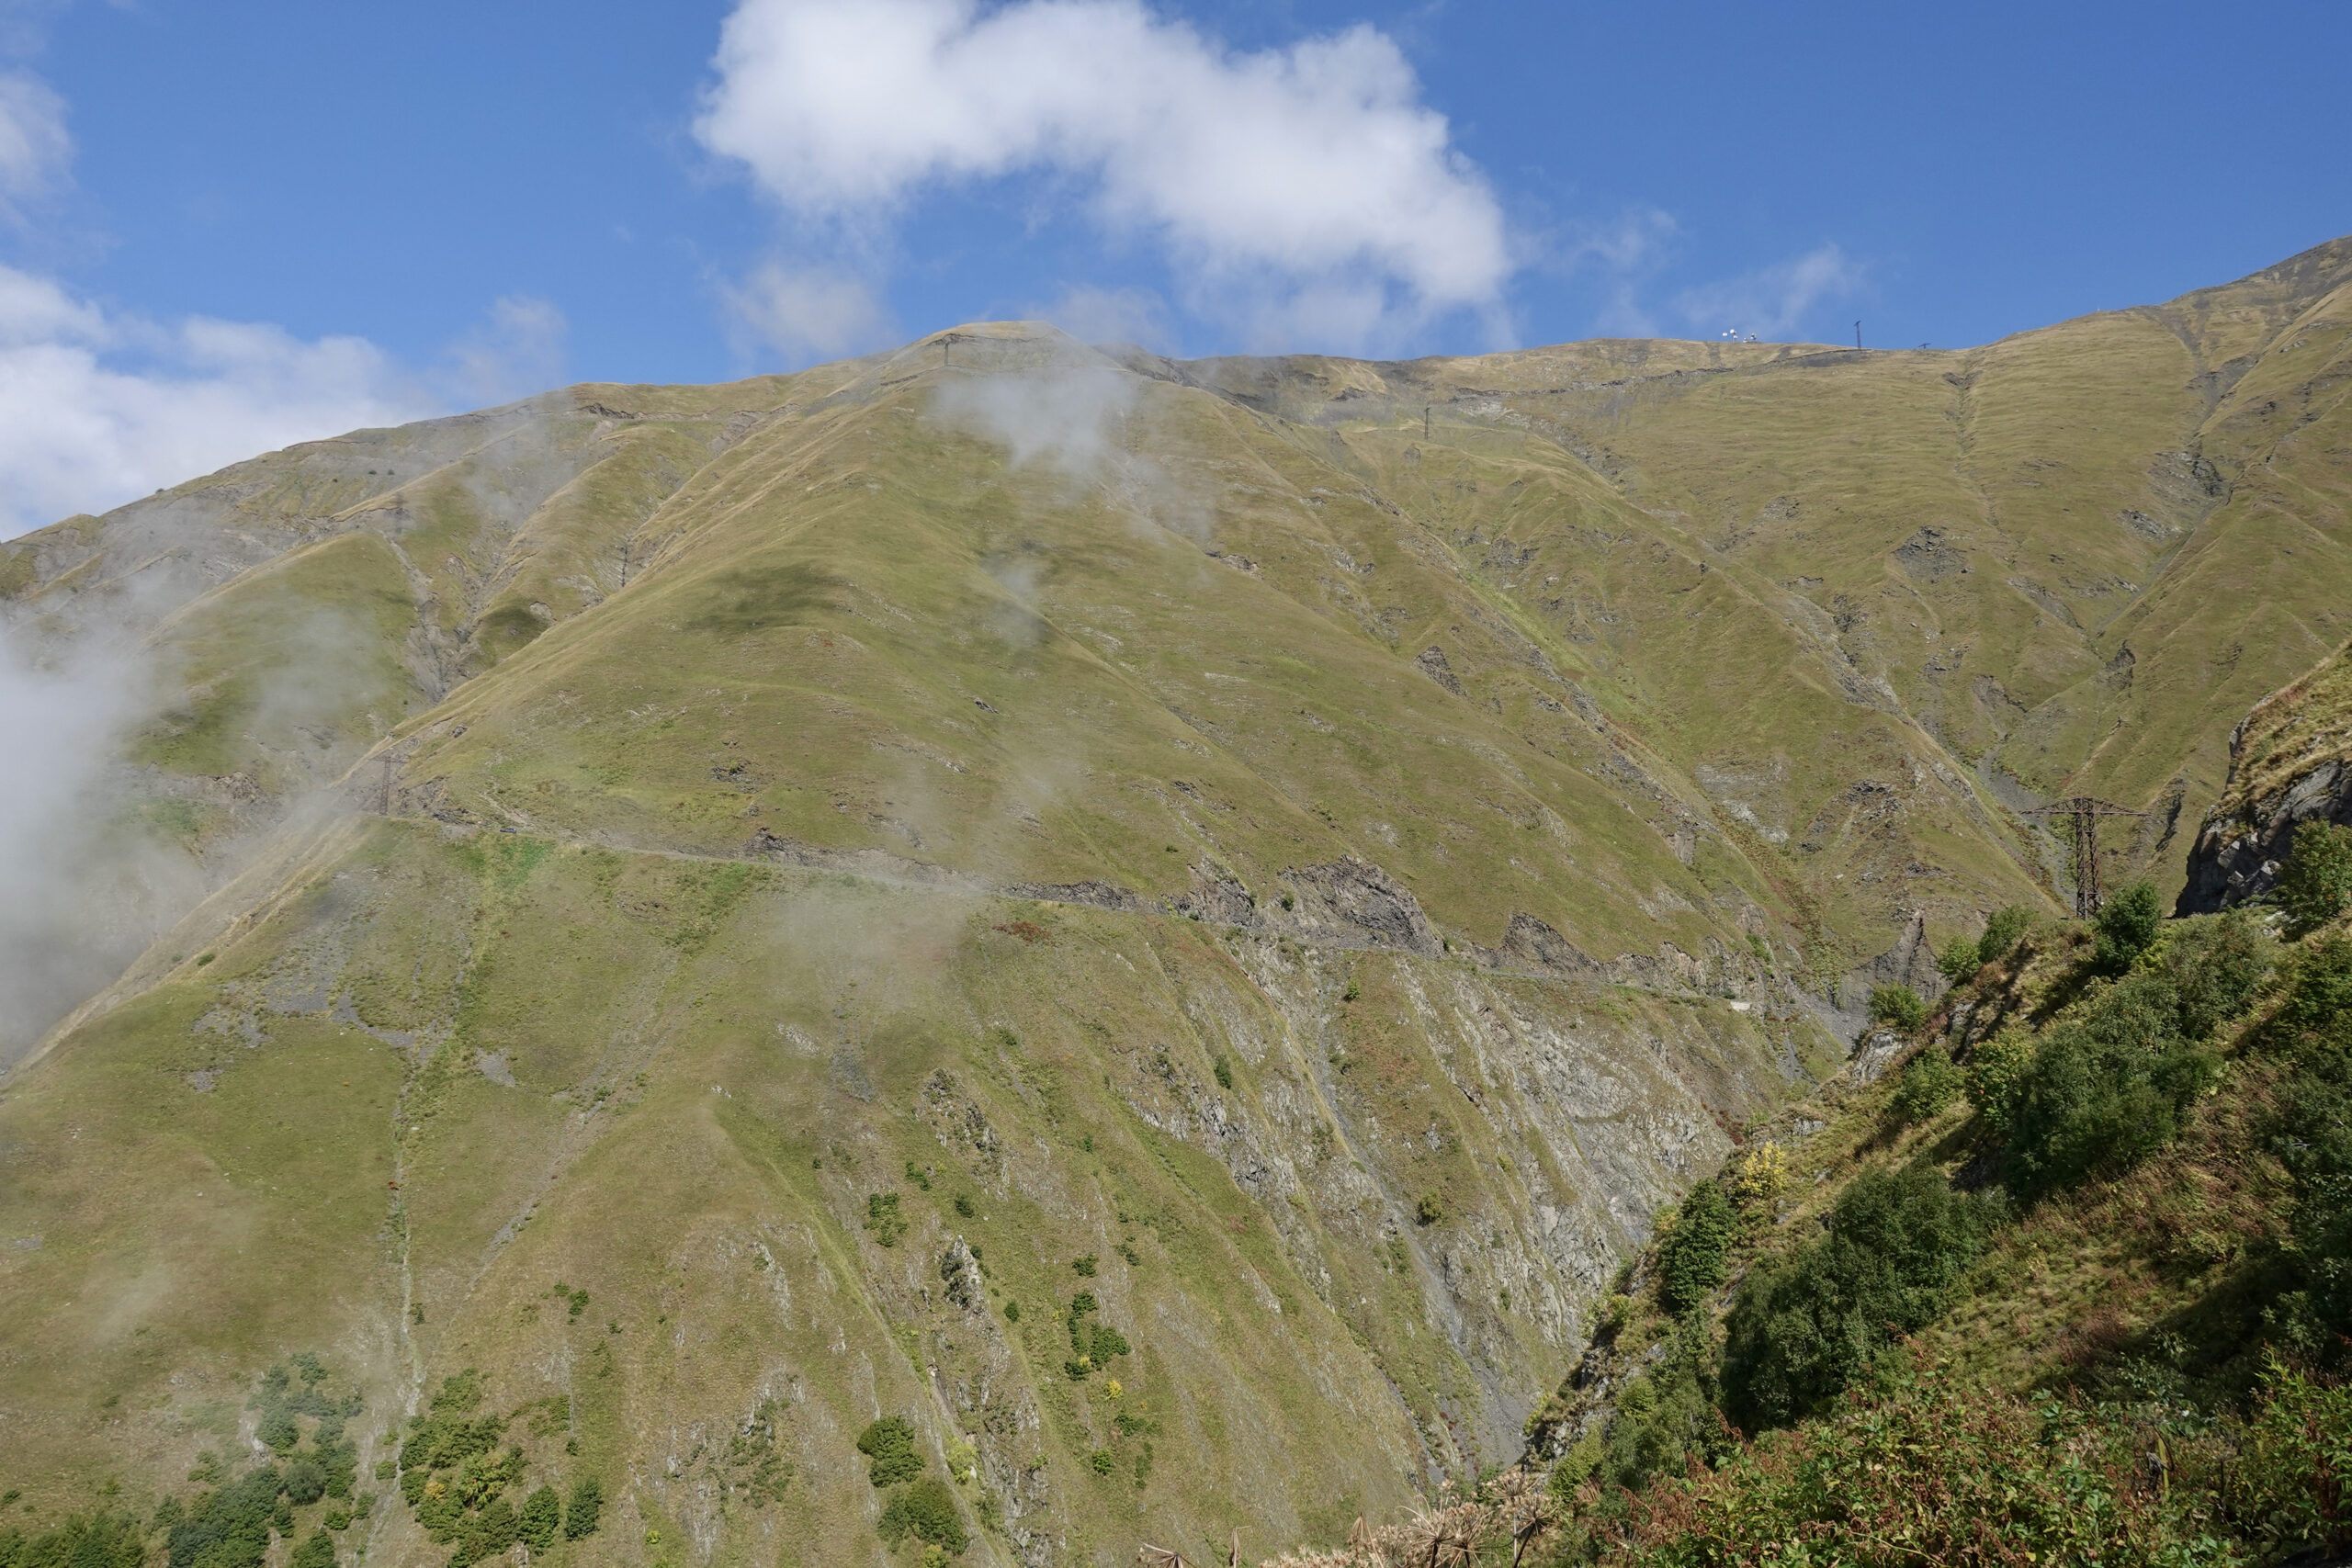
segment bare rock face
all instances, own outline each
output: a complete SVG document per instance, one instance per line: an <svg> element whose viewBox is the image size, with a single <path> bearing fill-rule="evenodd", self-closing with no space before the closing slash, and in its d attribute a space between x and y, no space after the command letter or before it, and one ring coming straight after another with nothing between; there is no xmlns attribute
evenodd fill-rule
<svg viewBox="0 0 2352 1568"><path fill-rule="evenodd" d="M2298 827L2307 820L2352 825L2352 772L2341 759L2331 759L2301 774L2252 821L2228 798L2207 818L2188 860L2188 878L2176 908L2179 916L2215 912L2261 897L2275 884Z"/></svg>
<svg viewBox="0 0 2352 1568"><path fill-rule="evenodd" d="M1293 923L1306 936L1325 938L1339 945L1366 946L1434 956L1442 952L1442 942L1414 897L1379 866L1351 854L1323 864L1292 868L1283 874L1284 884L1294 890Z"/></svg>
<svg viewBox="0 0 2352 1568"><path fill-rule="evenodd" d="M2257 703L2231 733L2229 779L2221 798L2206 814L2188 860L2188 877L2176 911L2183 915L2214 912L2261 897L2274 885L2298 828L2307 821L2352 824L2352 670L2341 649L2300 679Z"/></svg>

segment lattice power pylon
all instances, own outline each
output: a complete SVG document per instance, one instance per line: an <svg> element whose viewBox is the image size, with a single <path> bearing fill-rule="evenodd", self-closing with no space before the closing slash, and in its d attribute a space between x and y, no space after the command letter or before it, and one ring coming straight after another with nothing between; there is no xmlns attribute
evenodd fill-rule
<svg viewBox="0 0 2352 1568"><path fill-rule="evenodd" d="M2102 902L2096 825L2101 817L2143 817L2146 815L2086 795L2052 802L2029 814L2053 818L2070 818L2075 874L2075 912L2077 919L2088 919L2098 914Z"/></svg>

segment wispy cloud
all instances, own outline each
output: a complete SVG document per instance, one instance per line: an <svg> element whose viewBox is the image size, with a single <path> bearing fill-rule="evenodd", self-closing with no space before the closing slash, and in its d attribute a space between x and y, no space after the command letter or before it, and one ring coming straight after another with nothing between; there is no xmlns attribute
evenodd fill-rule
<svg viewBox="0 0 2352 1568"><path fill-rule="evenodd" d="M896 329L886 306L867 282L835 263L794 266L770 260L740 281L719 285L729 334L740 353L769 348L793 364L842 357L885 345Z"/></svg>
<svg viewBox="0 0 2352 1568"><path fill-rule="evenodd" d="M460 337L451 349L452 378L464 400L480 406L501 403L548 389L562 380L570 325L563 312L550 301L531 296L511 295L494 300L482 325Z"/></svg>
<svg viewBox="0 0 2352 1568"><path fill-rule="evenodd" d="M1610 336L1643 337L1658 335L1658 323L1642 300L1646 288L1667 263L1681 228L1673 216L1659 208L1632 207L1605 221L1584 221L1570 225L1556 236L1547 252L1553 271L1594 287L1601 299L1592 324L1594 332Z"/></svg>
<svg viewBox="0 0 2352 1568"><path fill-rule="evenodd" d="M543 390L561 376L565 321L548 301L515 295L494 302L482 324L457 339L438 364L419 367L401 365L362 337L300 339L275 325L196 317L162 323L76 296L53 280L0 265L0 539L79 512L98 512L269 450L362 427L393 424Z"/></svg>
<svg viewBox="0 0 2352 1568"><path fill-rule="evenodd" d="M1734 332L1772 340L1789 337L1829 300L1851 298L1866 282L1866 267L1848 257L1838 243L1827 243L1791 259L1728 280L1687 289L1676 296L1675 308L1693 327L1704 332Z"/></svg>
<svg viewBox="0 0 2352 1568"><path fill-rule="evenodd" d="M62 180L74 149L65 125L65 101L38 77L22 71L0 72L0 209L17 217L24 203L50 194Z"/></svg>
<svg viewBox="0 0 2352 1568"><path fill-rule="evenodd" d="M1047 176L1048 206L1077 204L1110 232L1156 242L1181 279L1182 307L1256 343L1346 347L1386 343L1438 317L1466 310L1497 321L1515 261L1500 208L1482 174L1453 146L1446 118L1424 104L1415 74L1392 39L1367 26L1246 55L1132 0L1026 0L984 11L969 0L742 0L727 22L696 132L707 149L747 166L760 186L799 221L870 243L925 195L1021 174Z"/></svg>

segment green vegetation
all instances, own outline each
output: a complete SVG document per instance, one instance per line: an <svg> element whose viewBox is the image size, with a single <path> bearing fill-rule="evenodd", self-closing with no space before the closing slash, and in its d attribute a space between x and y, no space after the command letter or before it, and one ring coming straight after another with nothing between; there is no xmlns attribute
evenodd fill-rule
<svg viewBox="0 0 2352 1568"><path fill-rule="evenodd" d="M2295 940L2320 929L2352 908L2352 829L2317 820L2307 820L2296 826L2291 847L2269 897L2286 917L2288 937Z"/></svg>
<svg viewBox="0 0 2352 1568"><path fill-rule="evenodd" d="M886 1488L912 1479L923 1471L925 1461L915 1446L916 1434L911 1423L903 1417L894 1416L878 1418L868 1426L856 1439L856 1449L872 1461L867 1478L876 1488Z"/></svg>
<svg viewBox="0 0 2352 1568"><path fill-rule="evenodd" d="M1907 985L1891 984L1873 987L1867 1004L1868 1016L1875 1023L1903 1034L1913 1033L1923 1025L1927 1017L1927 1008L1923 999Z"/></svg>
<svg viewBox="0 0 2352 1568"><path fill-rule="evenodd" d="M1722 1184L1712 1179L1699 1182L1683 1201L1658 1247L1659 1298L1668 1312L1679 1315L1697 1306L1725 1279L1727 1252L1737 1227L1737 1219Z"/></svg>
<svg viewBox="0 0 2352 1568"><path fill-rule="evenodd" d="M2154 884L2141 879L2126 886L2102 906L2094 919L2096 941L2094 963L2101 971L2120 975L2156 941L2164 917L2162 901Z"/></svg>
<svg viewBox="0 0 2352 1568"><path fill-rule="evenodd" d="M877 1531L885 1541L894 1543L910 1535L915 1539L959 1555L968 1544L968 1536L961 1521L953 1491L936 1477L923 1477L892 1496L877 1522Z"/></svg>
<svg viewBox="0 0 2352 1568"><path fill-rule="evenodd" d="M1942 1047L1931 1045L1919 1052L1905 1066L1888 1109L1898 1124L1910 1125L1932 1119L1962 1095L1965 1077Z"/></svg>
<svg viewBox="0 0 2352 1568"><path fill-rule="evenodd" d="M1129 1354L1131 1348L1125 1336L1094 1317L1100 1305L1091 1292L1080 1292L1073 1298L1065 1320L1071 1342L1072 1356L1065 1362L1065 1372L1073 1381L1083 1381L1094 1371L1105 1368L1113 1358Z"/></svg>
<svg viewBox="0 0 2352 1568"><path fill-rule="evenodd" d="M2352 1424L2352 1396L2280 1371L2248 1423L2197 1425L2156 1408L2089 1408L2046 1394L2026 1399L1968 1386L1944 1376L1901 1377L1889 1396L1731 1453L1687 1476L1667 1473L1638 1493L1591 1498L1562 1556L1622 1568L1724 1568L1756 1563L1838 1562L1888 1568L1932 1562L2019 1563L2226 1564L2275 1562L2295 1550L2341 1551L2352 1539L2338 1480Z"/></svg>
<svg viewBox="0 0 2352 1568"><path fill-rule="evenodd" d="M1782 1427L1824 1410L1849 1385L1869 1373L1885 1348L1939 1316L1956 1295L1998 1216L1989 1204L1951 1191L1933 1168L1912 1167L1895 1172L1866 1171L1839 1197L1824 1236L1759 1271L1743 1285L1727 1323L1723 1375L1727 1412L1749 1431Z"/></svg>
<svg viewBox="0 0 2352 1568"><path fill-rule="evenodd" d="M2022 906L2007 905L1995 911L1989 918L1976 945L1975 957L1979 967L2007 958L2031 924L2031 913Z"/></svg>
<svg viewBox="0 0 2352 1568"><path fill-rule="evenodd" d="M574 1483L564 1512L562 1529L564 1538L569 1540L582 1540L597 1533L604 1501L602 1484L594 1475L581 1477Z"/></svg>
<svg viewBox="0 0 2352 1568"><path fill-rule="evenodd" d="M869 1194L865 1226L880 1247L894 1247L906 1233L910 1224L902 1214L900 1195L895 1192Z"/></svg>

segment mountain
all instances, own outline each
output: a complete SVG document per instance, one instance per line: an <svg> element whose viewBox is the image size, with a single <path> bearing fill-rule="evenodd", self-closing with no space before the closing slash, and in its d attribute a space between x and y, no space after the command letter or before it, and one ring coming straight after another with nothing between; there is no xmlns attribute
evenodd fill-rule
<svg viewBox="0 0 2352 1568"><path fill-rule="evenodd" d="M2052 909L2068 869L2026 808L2084 789L2150 813L2120 855L2172 884L2245 707L2343 640L2349 240L2235 284L1954 353L1618 341L1397 365L1310 357L1176 362L1021 323L972 324L872 358L711 389L582 386L490 412L310 444L0 547L13 631L59 681L138 695L86 769L61 751L50 819L6 852L33 889L0 924L18 1065L0 1083L0 1396L31 1522L168 1498L276 1445L371 1503L281 1492L288 1536L388 1562L504 1549L490 1505L594 1480L607 1503L597 1532L543 1549L589 1562L875 1557L885 1529L1024 1564L1337 1536L1453 1474L1511 1460L1657 1214L1844 1059L1872 984L1940 987L1926 953L2004 904Z"/></svg>

